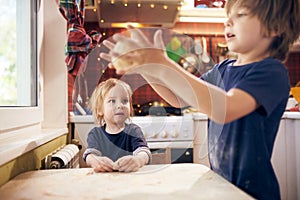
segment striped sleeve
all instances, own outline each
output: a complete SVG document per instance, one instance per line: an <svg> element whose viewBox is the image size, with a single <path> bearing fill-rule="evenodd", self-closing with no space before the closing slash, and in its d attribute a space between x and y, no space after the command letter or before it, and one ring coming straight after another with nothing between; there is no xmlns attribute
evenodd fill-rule
<svg viewBox="0 0 300 200"><path fill-rule="evenodd" d="M144 147L139 147L133 152L133 156L135 156L139 154L137 153L143 152L147 153L149 160L148 158L148 163L146 164L150 164L152 160L152 157L150 149L148 147L142 146Z"/></svg>
<svg viewBox="0 0 300 200"><path fill-rule="evenodd" d="M98 150L94 148L87 148L83 154L83 159L86 163L86 159L87 155L92 154L96 155L97 156L102 156L102 153Z"/></svg>

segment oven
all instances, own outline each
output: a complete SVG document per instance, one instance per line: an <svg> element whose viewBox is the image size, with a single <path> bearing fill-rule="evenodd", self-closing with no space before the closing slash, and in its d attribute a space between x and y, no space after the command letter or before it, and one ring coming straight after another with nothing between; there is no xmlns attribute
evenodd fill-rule
<svg viewBox="0 0 300 200"><path fill-rule="evenodd" d="M148 144L153 156L153 159L155 159L156 154L166 153L169 158L170 163L193 163L193 145L194 129L193 120L191 115L188 116L150 116L136 117L132 119L133 123L137 124L141 127ZM154 163L161 163L158 161L154 161Z"/></svg>
<svg viewBox="0 0 300 200"><path fill-rule="evenodd" d="M199 113L193 113L191 114L187 114L180 116L140 116L132 117L132 122L140 126L143 132L149 147L152 153L154 164L171 163L199 163L208 166L207 149L207 116ZM93 116L91 115L75 115L70 117L71 136L78 144L81 147L80 154L81 157L87 146L86 139L89 131L95 126ZM86 167L83 161L81 158L80 165L82 167Z"/></svg>

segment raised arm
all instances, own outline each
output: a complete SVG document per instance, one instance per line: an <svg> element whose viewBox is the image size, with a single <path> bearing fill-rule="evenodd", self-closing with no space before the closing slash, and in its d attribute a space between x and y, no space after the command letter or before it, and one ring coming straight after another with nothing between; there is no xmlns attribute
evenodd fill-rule
<svg viewBox="0 0 300 200"><path fill-rule="evenodd" d="M139 29L130 29L131 34L131 38L125 36L121 34L114 35L113 38L116 42L116 44L105 42L104 44L111 49L109 54L99 54L102 58L110 60L117 73L123 74L128 73L137 73L143 76L160 96L173 106L180 107L187 105L191 106L203 113L207 114L210 119L220 123L226 123L239 118L253 111L257 106L255 99L247 93L238 89L232 89L226 92L215 86L203 81L186 71L180 66L169 58L166 53L162 38L162 30L157 30L154 36L154 44L151 44Z"/></svg>

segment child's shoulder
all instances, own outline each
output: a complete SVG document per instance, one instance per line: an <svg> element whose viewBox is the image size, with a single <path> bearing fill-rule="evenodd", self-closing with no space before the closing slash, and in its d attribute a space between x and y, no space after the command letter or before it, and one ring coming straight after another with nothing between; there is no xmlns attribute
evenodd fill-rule
<svg viewBox="0 0 300 200"><path fill-rule="evenodd" d="M97 125L99 126L94 126L94 127L90 129L89 133L92 134L97 134L105 132L105 130L106 124L105 124L101 126Z"/></svg>
<svg viewBox="0 0 300 200"><path fill-rule="evenodd" d="M280 61L277 59L271 58L268 58L258 61L241 65L238 66L240 67L235 69L243 70L256 69L262 69L265 67L269 70L271 65L273 68L284 69L285 69L285 65ZM219 71L225 70L225 69L229 67L230 68L232 67L234 62L236 62L236 60L234 59L226 59L215 66L215 68Z"/></svg>
<svg viewBox="0 0 300 200"><path fill-rule="evenodd" d="M263 60L259 62L262 64L275 64L279 65L284 66L284 65L280 60L272 58L265 58L267 59L263 59Z"/></svg>
<svg viewBox="0 0 300 200"><path fill-rule="evenodd" d="M137 124L131 121L125 124L126 128L133 129L140 129L141 127Z"/></svg>
<svg viewBox="0 0 300 200"><path fill-rule="evenodd" d="M256 62L250 64L251 68L255 70L261 71L265 70L269 72L271 71L269 70L272 69L271 72L273 72L275 73L279 71L281 73L288 70L287 69L286 66L280 61L276 59L272 58L266 58L266 59Z"/></svg>
<svg viewBox="0 0 300 200"><path fill-rule="evenodd" d="M128 133L133 134L138 134L142 133L142 130L140 126L132 122L128 122L130 123L126 123L125 126L124 132L128 134Z"/></svg>
<svg viewBox="0 0 300 200"><path fill-rule="evenodd" d="M258 65L256 64L262 65L275 64L283 66L284 65L280 60L272 58L265 58L267 59L262 59L264 60L256 61L245 65ZM222 67L223 66L231 66L235 61L236 63L236 59L228 59L230 58L226 59L217 64L216 66Z"/></svg>

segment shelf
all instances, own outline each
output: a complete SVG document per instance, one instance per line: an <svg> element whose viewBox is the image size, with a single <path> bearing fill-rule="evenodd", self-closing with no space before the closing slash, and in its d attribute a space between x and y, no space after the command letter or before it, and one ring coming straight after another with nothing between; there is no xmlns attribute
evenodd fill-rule
<svg viewBox="0 0 300 200"><path fill-rule="evenodd" d="M178 22L182 22L201 23L224 23L226 19L226 14L224 9L222 8L183 8L179 11L177 23ZM98 8L89 6L85 8L86 12L86 16L85 18L87 22L96 22L98 21L97 16L97 9Z"/></svg>
<svg viewBox="0 0 300 200"><path fill-rule="evenodd" d="M184 8L180 10L179 15L178 22L184 22L203 23L224 23L226 19L226 14L224 9L222 8Z"/></svg>

